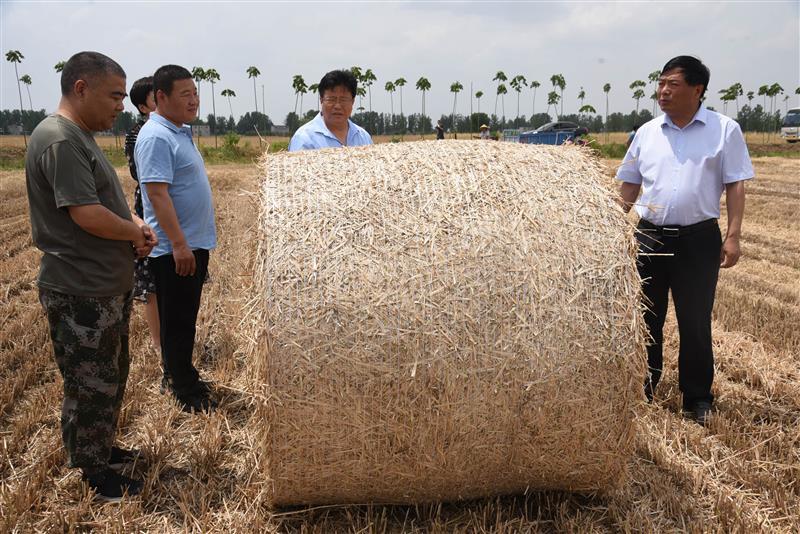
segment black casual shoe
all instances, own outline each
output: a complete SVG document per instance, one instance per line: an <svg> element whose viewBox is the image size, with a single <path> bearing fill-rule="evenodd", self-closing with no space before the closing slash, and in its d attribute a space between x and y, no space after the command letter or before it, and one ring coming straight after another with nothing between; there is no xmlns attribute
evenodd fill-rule
<svg viewBox="0 0 800 534"><path fill-rule="evenodd" d="M190 393L182 395L174 395L181 406L183 411L189 413L200 412L204 412L208 413L214 411L217 407L216 401L207 393L201 390L197 390Z"/></svg>
<svg viewBox="0 0 800 534"><path fill-rule="evenodd" d="M688 417L696 422L701 426L706 426L710 418L712 409L711 403L704 401L697 401L690 409L685 411Z"/></svg>
<svg viewBox="0 0 800 534"><path fill-rule="evenodd" d="M97 498L102 501L115 503L121 501L123 496L132 497L140 493L143 486L142 482L122 475L110 468L106 469L97 473L83 475L83 479L95 493Z"/></svg>
<svg viewBox="0 0 800 534"><path fill-rule="evenodd" d="M140 458L140 452L137 450L130 450L124 449L114 446L111 451L109 462L109 467L116 469L121 469L126 465L135 463Z"/></svg>

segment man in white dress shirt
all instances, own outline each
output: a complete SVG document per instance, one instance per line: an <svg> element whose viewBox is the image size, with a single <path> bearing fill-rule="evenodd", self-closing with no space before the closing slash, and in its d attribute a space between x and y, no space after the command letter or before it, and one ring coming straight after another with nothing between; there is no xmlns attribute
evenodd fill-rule
<svg viewBox="0 0 800 534"><path fill-rule="evenodd" d="M621 181L620 192L626 211L634 204L639 215L639 269L648 306L645 318L652 340L647 349L649 372L644 392L651 401L662 372L662 330L667 312L668 294L671 290L677 318L680 340L678 365L684 412L704 426L712 408L713 355L711 333L711 317L719 269L733 267L740 257L740 239L745 200L744 182L755 175L739 124L728 117L706 109L701 103L710 79L709 69L698 59L690 56L677 56L665 64L658 81L657 98L664 114L639 128L615 177ZM727 230L723 240L717 221L720 214L720 201L723 190L727 197Z"/></svg>

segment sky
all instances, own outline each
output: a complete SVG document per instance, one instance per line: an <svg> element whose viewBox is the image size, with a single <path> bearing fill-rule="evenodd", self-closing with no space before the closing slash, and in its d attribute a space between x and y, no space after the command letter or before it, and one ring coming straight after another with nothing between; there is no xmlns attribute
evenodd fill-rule
<svg viewBox="0 0 800 534"><path fill-rule="evenodd" d="M308 84L316 83L329 70L354 66L373 69L378 79L372 87L372 109L388 113L391 104L384 83L404 76L403 112L421 112L421 94L413 87L421 75L433 85L426 98L427 114L434 117L453 111L452 83L459 80L465 89L458 97L456 112L466 114L479 108L474 93L482 89L481 111L494 112L496 84L492 79L498 70L541 82L534 105L537 113L544 112L552 74L561 73L565 77L564 113L575 113L580 105L577 96L582 86L586 94L585 103L593 105L601 114L605 111L604 83L610 83L609 110L629 112L634 108L630 83L660 69L671 57L685 53L701 58L711 71L708 104L722 111L717 92L739 81L746 91L777 82L790 94L789 107L800 106L800 95L793 94L800 83L800 0L729 2L692 1L610 2L537 2L515 1L449 2L384 2L372 1L330 2L68 1L48 2L0 0L0 50L19 50L25 56L18 73L31 76L30 96L34 109L55 110L59 99L59 76L52 67L79 50L96 50L114 58L126 70L128 86L167 63L217 69L222 79L214 86L217 115L230 115L229 102L218 93L230 88L238 95L231 100L235 118L254 109L254 87L245 70L254 65L262 72L256 80L257 108L262 112L262 85L267 114L277 124L296 106L291 77L300 73ZM0 69L0 110L20 106L13 64L4 60ZM200 87L202 117L212 110L211 86L203 82ZM524 89L520 96L520 114L531 115L534 92ZM517 95L510 87L505 99L505 116L517 115ZM316 98L309 93L303 100L303 111L316 107ZM641 106L652 110L652 100L642 99ZM399 112L399 93L395 93L394 111ZM30 105L23 85L23 107Z"/></svg>

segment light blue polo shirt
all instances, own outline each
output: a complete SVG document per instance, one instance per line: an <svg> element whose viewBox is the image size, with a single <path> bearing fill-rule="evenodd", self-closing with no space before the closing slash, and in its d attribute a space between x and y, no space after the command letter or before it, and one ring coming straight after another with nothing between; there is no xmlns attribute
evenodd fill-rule
<svg viewBox="0 0 800 534"><path fill-rule="evenodd" d="M738 123L726 116L709 110L701 105L689 124L680 128L665 114L646 123L639 128L615 176L618 181L642 185L642 195L635 207L641 217L656 225L675 225L686 226L709 219L720 217L720 201L725 185L755 177L745 140Z"/></svg>
<svg viewBox="0 0 800 534"><path fill-rule="evenodd" d="M327 127L321 114L319 112L314 119L299 128L291 139L289 146L289 151L307 150L325 148L337 148L345 146L338 139ZM346 146L356 146L369 145L373 144L371 137L367 131L355 124L352 120L348 119L348 130Z"/></svg>
<svg viewBox="0 0 800 534"><path fill-rule="evenodd" d="M190 248L210 250L216 248L216 235L214 211L211 190L203 159L192 139L191 128L186 125L179 127L154 112L140 130L135 146L134 155L140 183L169 183L168 190L181 228ZM159 242L151 253L151 258L173 253L172 245L163 229L159 224L148 196L146 187L141 188L145 222L156 232Z"/></svg>

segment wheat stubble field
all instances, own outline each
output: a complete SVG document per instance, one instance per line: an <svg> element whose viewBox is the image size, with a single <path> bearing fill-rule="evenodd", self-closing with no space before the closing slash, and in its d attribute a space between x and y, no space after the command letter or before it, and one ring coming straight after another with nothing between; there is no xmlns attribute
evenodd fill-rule
<svg viewBox="0 0 800 534"><path fill-rule="evenodd" d="M255 165L223 165L209 167L218 218L219 247L210 260L212 281L206 288L199 324L196 352L202 372L217 383L223 398L221 410L209 416L187 416L159 392L158 358L149 347L141 310L135 309L131 324L132 365L121 422L120 441L142 450L147 462L133 469L147 481L142 498L119 505L93 503L82 489L79 474L65 468L58 424L61 381L51 356L51 349L34 282L40 253L31 245L23 171L0 171L0 326L0 532L58 531L243 532L286 531L315 532L569 531L588 532L642 531L651 532L800 532L800 243L800 159L763 158L754 160L758 180L749 184L743 236L744 257L738 266L721 274L714 317L717 413L708 429L682 419L675 364L677 347L674 318L668 322L665 374L654 405L640 405L635 452L626 484L611 493L599 495L546 492L458 503L412 506L373 505L272 510L267 499L267 460L262 453L256 404L262 392L248 376L237 328L246 308L254 243L251 238L257 217ZM133 184L125 168L117 170L130 195ZM607 160L609 179L617 162Z"/></svg>

